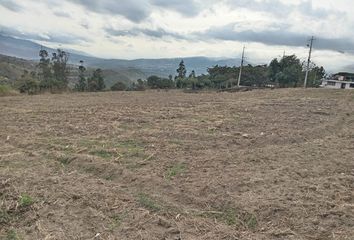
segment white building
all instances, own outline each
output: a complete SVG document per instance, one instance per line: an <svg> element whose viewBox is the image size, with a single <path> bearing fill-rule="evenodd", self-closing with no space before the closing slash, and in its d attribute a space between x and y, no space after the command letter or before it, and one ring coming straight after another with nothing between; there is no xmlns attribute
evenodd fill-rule
<svg viewBox="0 0 354 240"><path fill-rule="evenodd" d="M328 79L323 79L322 82L321 87L335 89L354 89L354 74L348 73L339 73Z"/></svg>
<svg viewBox="0 0 354 240"><path fill-rule="evenodd" d="M327 79L323 79L322 82L321 87L327 88L338 89L354 89L354 82L343 81L337 80Z"/></svg>

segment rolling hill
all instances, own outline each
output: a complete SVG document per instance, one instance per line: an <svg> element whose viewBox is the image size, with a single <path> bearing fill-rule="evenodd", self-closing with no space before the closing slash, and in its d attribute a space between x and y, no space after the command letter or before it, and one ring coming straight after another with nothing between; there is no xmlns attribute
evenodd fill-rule
<svg viewBox="0 0 354 240"><path fill-rule="evenodd" d="M149 59L124 60L122 59L104 59L90 56L87 54L74 51L69 49L67 50L70 54L70 64L76 64L82 59L88 67L107 69L125 76L130 80L134 81L139 78L145 79L151 75L156 75L162 77L166 77L171 74L174 75L179 63L183 58ZM53 52L56 50L54 49L42 46L34 42L27 40L14 38L9 36L0 35L0 54L31 60L39 60L38 52L42 47L49 52ZM203 74L207 72L207 68L217 65L225 66L223 65L233 66L239 64L239 59L218 59L203 57L189 57L183 59L189 71L195 70L196 74Z"/></svg>
<svg viewBox="0 0 354 240"><path fill-rule="evenodd" d="M3 55L0 54L0 83L9 83L9 84L13 83L16 79L20 78L22 74L26 71L30 72L36 70L39 61L32 60L28 60L20 58ZM103 69L103 74L105 81L107 87L111 87L115 82L119 81L123 82L129 85L132 81L129 76L133 76L134 73L136 76L143 75L135 70L131 71L131 72L127 69L119 71L115 71L110 69ZM78 70L77 72L77 66L73 65L69 65L70 72L69 76L69 86L73 87L77 79ZM87 70L87 76L91 75L95 68L89 67Z"/></svg>

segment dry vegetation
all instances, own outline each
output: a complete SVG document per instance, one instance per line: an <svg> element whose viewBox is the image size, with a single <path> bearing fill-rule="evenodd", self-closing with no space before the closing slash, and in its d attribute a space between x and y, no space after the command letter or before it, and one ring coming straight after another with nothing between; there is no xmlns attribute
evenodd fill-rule
<svg viewBox="0 0 354 240"><path fill-rule="evenodd" d="M354 91L304 90L292 90L257 91L242 93L217 93L187 94L180 92L160 92L77 94L3 97L0 102L0 239L208 239L297 239L340 240L354 238Z"/></svg>
<svg viewBox="0 0 354 240"><path fill-rule="evenodd" d="M6 85L1 85L0 83L0 97L9 96L14 96L19 94L19 92L11 88L10 86Z"/></svg>

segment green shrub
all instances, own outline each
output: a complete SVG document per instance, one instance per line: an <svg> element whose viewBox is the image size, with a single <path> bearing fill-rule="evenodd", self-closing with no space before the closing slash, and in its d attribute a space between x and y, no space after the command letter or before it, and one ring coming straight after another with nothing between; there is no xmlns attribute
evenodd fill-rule
<svg viewBox="0 0 354 240"><path fill-rule="evenodd" d="M155 89L170 89L175 87L175 84L172 79L161 78L157 76L153 75L153 76L148 77L147 82L147 84L150 88Z"/></svg>
<svg viewBox="0 0 354 240"><path fill-rule="evenodd" d="M22 207L27 207L31 206L34 202L34 200L27 194L22 194L20 197L19 201L19 205Z"/></svg>
<svg viewBox="0 0 354 240"><path fill-rule="evenodd" d="M8 85L4 85L0 84L0 96L8 96L15 95L18 93L13 89L12 88L12 87Z"/></svg>
<svg viewBox="0 0 354 240"><path fill-rule="evenodd" d="M111 91L124 91L128 88L127 87L123 82L119 82L115 83L111 88Z"/></svg>

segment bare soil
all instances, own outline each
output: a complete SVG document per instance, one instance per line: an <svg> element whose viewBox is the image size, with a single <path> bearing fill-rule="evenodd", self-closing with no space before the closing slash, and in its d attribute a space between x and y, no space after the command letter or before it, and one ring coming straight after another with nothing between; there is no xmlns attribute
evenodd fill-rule
<svg viewBox="0 0 354 240"><path fill-rule="evenodd" d="M0 97L0 239L167 239L228 239L337 240L354 239L354 92L318 89L308 90L263 90L240 93L211 93L189 94L177 91L76 94Z"/></svg>

